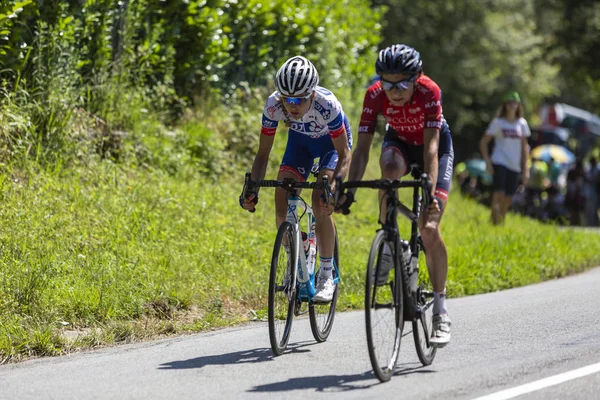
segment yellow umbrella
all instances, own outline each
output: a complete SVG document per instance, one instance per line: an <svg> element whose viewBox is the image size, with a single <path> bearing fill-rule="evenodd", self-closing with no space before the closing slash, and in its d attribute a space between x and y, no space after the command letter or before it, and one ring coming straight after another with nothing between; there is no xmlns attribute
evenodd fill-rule
<svg viewBox="0 0 600 400"><path fill-rule="evenodd" d="M566 149L565 147L557 145L548 144L546 145L542 145L535 148L531 152L531 157L539 159L548 162L552 158L559 163L570 163L575 161L575 157L573 153Z"/></svg>

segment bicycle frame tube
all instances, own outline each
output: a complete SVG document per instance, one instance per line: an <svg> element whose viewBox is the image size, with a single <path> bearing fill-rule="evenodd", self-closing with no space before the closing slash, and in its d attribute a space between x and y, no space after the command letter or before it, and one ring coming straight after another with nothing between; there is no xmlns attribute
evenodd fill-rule
<svg viewBox="0 0 600 400"><path fill-rule="evenodd" d="M299 296L308 298L309 300L315 294L315 290L313 282L314 270L312 274L309 274L306 257L303 246L301 233L298 214L298 207L305 208L308 218L308 227L307 234L312 235L311 229L312 211L311 207L304 203L302 199L295 194L290 194L288 201L288 207L286 221L290 222L294 227L295 233L295 241L294 246L296 246L298 258L295 262L297 263L298 267L297 279L299 287Z"/></svg>
<svg viewBox="0 0 600 400"><path fill-rule="evenodd" d="M420 211L422 198L419 193L419 188L415 187L413 190L413 212L417 217L417 221L412 221L411 232L411 239L410 243L412 254L417 254L417 249L418 227L418 219L420 215Z"/></svg>

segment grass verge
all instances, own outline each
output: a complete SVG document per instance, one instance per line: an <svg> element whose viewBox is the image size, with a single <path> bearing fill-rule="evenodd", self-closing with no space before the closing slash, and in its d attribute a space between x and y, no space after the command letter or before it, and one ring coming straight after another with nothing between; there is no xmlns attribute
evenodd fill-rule
<svg viewBox="0 0 600 400"><path fill-rule="evenodd" d="M266 314L268 266L275 233L272 194L263 189L257 213L242 212L237 202L244 171L233 177L221 177L218 184L195 177L182 178L157 170L126 168L107 161L94 161L65 170L45 171L22 169L0 177L0 362L17 361L26 357L63 354L74 350L186 332L194 332L264 318ZM510 214L504 226L495 227L490 224L487 209L452 192L443 225L443 233L449 249L449 296L455 297L504 289L568 275L600 263L600 241L597 234L558 228ZM336 216L340 234L342 277L341 295L338 305L340 310L362 308L364 264L376 229L377 200L375 191L360 190L350 217ZM370 178L375 177L376 162L371 161Z"/></svg>

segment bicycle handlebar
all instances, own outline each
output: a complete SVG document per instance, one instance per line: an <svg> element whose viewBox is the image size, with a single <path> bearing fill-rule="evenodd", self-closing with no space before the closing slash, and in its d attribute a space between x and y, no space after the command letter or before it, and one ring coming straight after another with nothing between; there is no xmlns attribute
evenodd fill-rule
<svg viewBox="0 0 600 400"><path fill-rule="evenodd" d="M409 188L422 187L424 204L426 209L432 201L431 191L432 185L428 174L422 173L420 179L412 180L395 180L385 179L362 181L354 181L342 182L340 177L336 177L336 185L337 189L335 195L335 204L338 204L339 199L344 193L345 189L358 188L369 188L387 190L393 190L399 188Z"/></svg>
<svg viewBox="0 0 600 400"><path fill-rule="evenodd" d="M299 189L324 189L325 204L329 205L331 201L331 189L329 181L329 177L325 175L322 182L302 182L296 181L290 178L285 178L282 180L264 180L252 181L250 172L245 173L245 179L243 191L243 196L248 197L248 192L261 187L272 187L276 188L279 187L289 192Z"/></svg>

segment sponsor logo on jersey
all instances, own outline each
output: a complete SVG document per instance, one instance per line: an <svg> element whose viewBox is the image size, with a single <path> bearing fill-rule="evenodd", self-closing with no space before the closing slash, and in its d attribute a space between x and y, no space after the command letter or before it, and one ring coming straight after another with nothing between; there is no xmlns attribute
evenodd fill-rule
<svg viewBox="0 0 600 400"><path fill-rule="evenodd" d="M388 109L387 107L386 113L391 115L399 113L400 111L394 108L390 107Z"/></svg>
<svg viewBox="0 0 600 400"><path fill-rule="evenodd" d="M444 180L447 182L451 182L452 178L453 166L454 155L453 151L449 153L449 154L446 167L446 170L444 174Z"/></svg>
<svg viewBox="0 0 600 400"><path fill-rule="evenodd" d="M441 102L439 101L433 101L425 104L425 108L437 107L441 105Z"/></svg>
<svg viewBox="0 0 600 400"><path fill-rule="evenodd" d="M266 113L271 119L275 118L275 113L277 112L278 108L278 106L276 105L274 105L267 108Z"/></svg>
<svg viewBox="0 0 600 400"><path fill-rule="evenodd" d="M327 109L322 106L319 102L315 101L314 104L314 108L322 115L325 120L327 120L329 119L331 114L330 110Z"/></svg>
<svg viewBox="0 0 600 400"><path fill-rule="evenodd" d="M369 126L359 126L359 133L368 133L369 131Z"/></svg>
<svg viewBox="0 0 600 400"><path fill-rule="evenodd" d="M295 131L303 133L305 132L304 127L304 123L300 122L291 122L290 127L290 129Z"/></svg>
<svg viewBox="0 0 600 400"><path fill-rule="evenodd" d="M381 88L383 87L379 86L372 91L371 96L370 94L371 99L375 99L383 89Z"/></svg>
<svg viewBox="0 0 600 400"><path fill-rule="evenodd" d="M368 114L373 114L374 110L370 108L366 107L363 108L363 113Z"/></svg>
<svg viewBox="0 0 600 400"><path fill-rule="evenodd" d="M424 127L423 123L421 123L417 125L392 125L393 129L398 133L402 132L406 132L411 133L418 132L424 128Z"/></svg>
<svg viewBox="0 0 600 400"><path fill-rule="evenodd" d="M441 129L442 123L441 121L427 121L426 126L428 128L432 128Z"/></svg>
<svg viewBox="0 0 600 400"><path fill-rule="evenodd" d="M266 119L263 119L262 125L267 128L273 128L277 127L278 123L278 121L276 121L265 118Z"/></svg>
<svg viewBox="0 0 600 400"><path fill-rule="evenodd" d="M318 125L315 121L306 124L307 130L309 132L320 132L326 127L324 126Z"/></svg>
<svg viewBox="0 0 600 400"><path fill-rule="evenodd" d="M316 91L325 96L333 95L334 94L330 91L320 86L316 88Z"/></svg>
<svg viewBox="0 0 600 400"><path fill-rule="evenodd" d="M409 113L414 114L419 113L421 110L421 108L419 107L415 108L411 108L409 109Z"/></svg>
<svg viewBox="0 0 600 400"><path fill-rule="evenodd" d="M407 116L406 111L402 108L402 116L396 116L392 117L388 116L385 116L386 121L394 126L399 125L413 124L417 124L425 120L423 114L416 116Z"/></svg>

